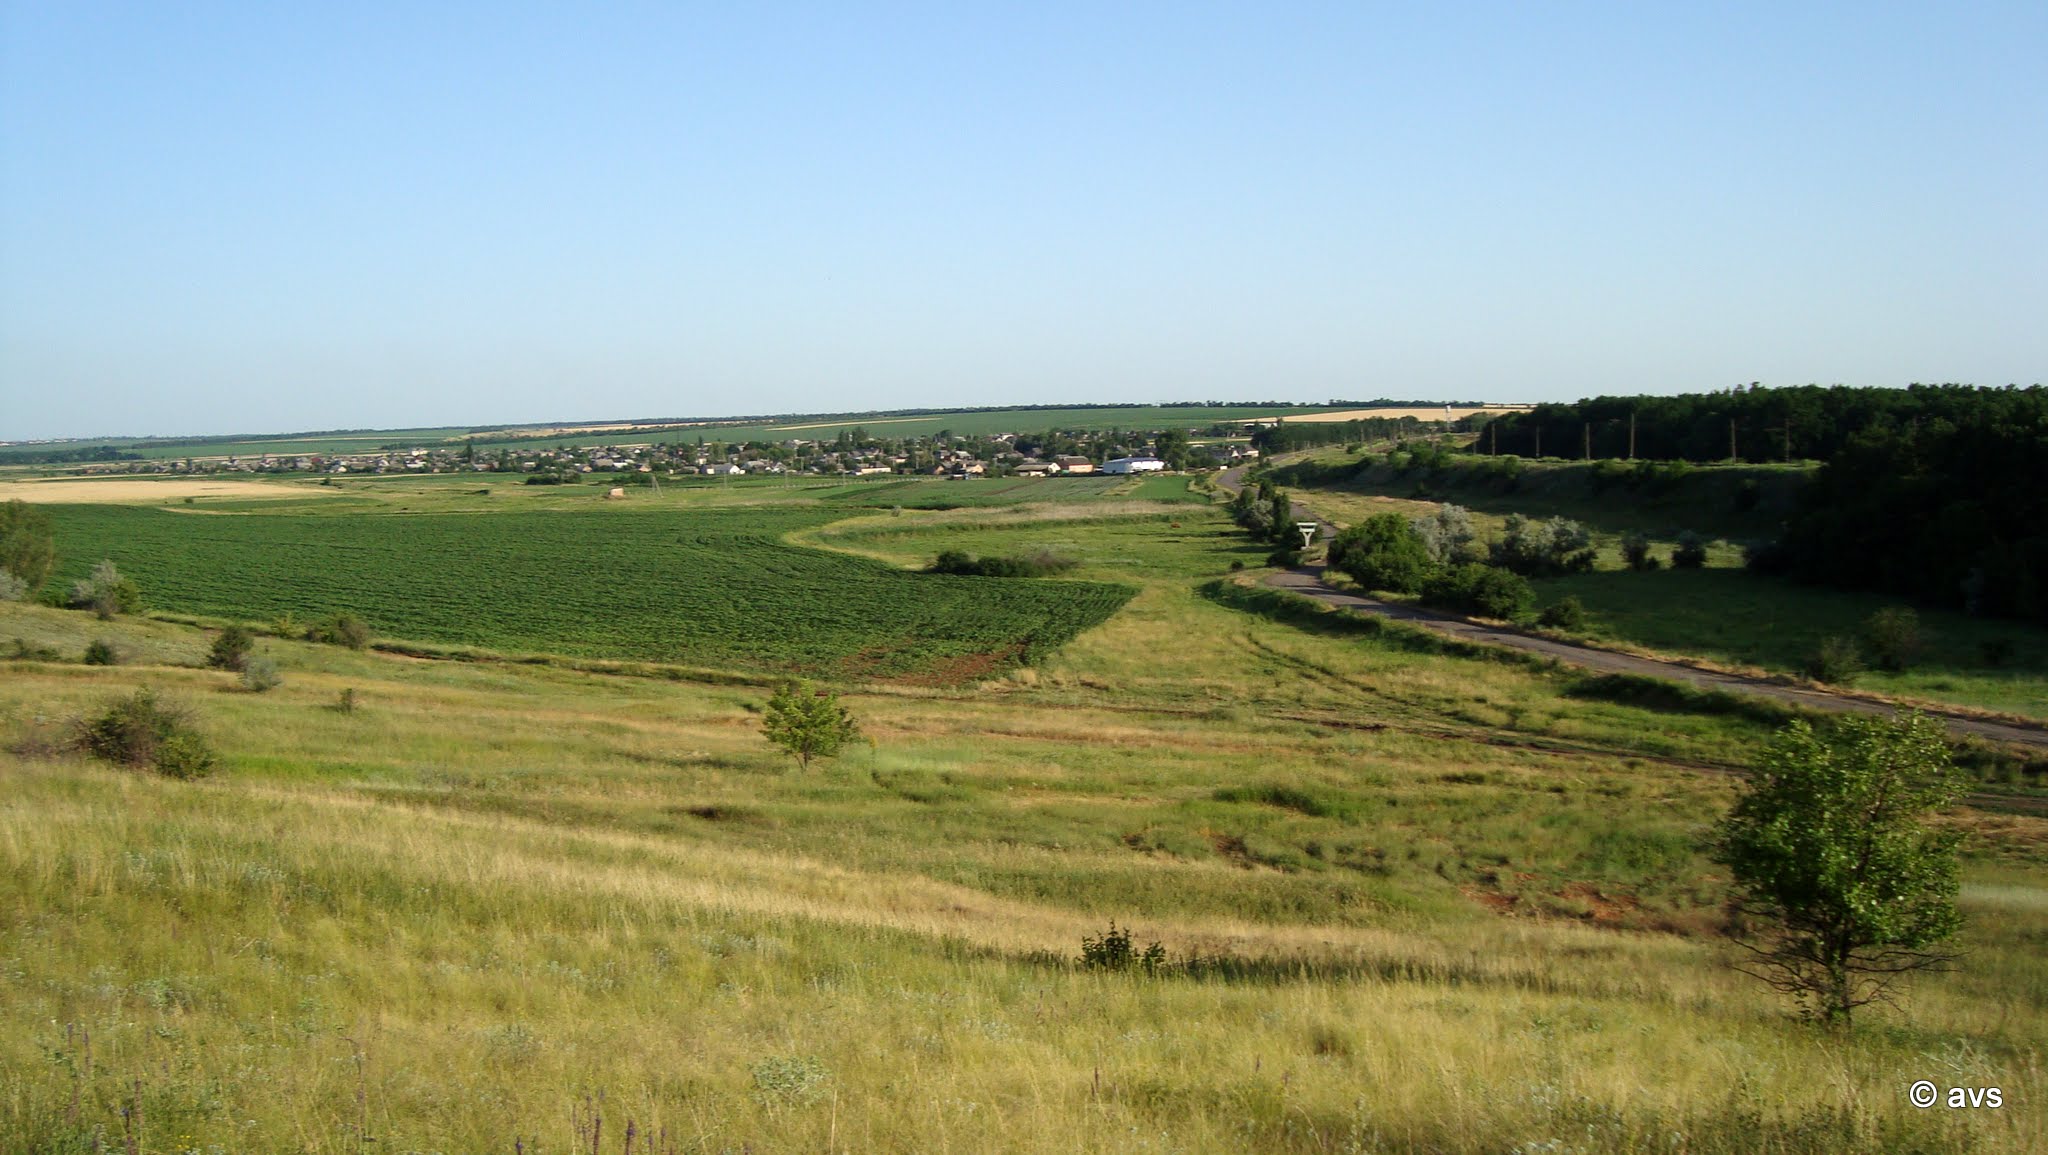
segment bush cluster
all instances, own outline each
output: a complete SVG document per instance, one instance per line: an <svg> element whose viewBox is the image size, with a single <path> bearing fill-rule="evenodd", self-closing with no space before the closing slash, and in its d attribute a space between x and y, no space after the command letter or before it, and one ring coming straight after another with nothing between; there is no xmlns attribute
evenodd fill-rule
<svg viewBox="0 0 2048 1155"><path fill-rule="evenodd" d="M1239 490L1231 506L1232 519L1256 539L1285 548L1299 549L1300 539L1294 525L1291 498L1285 491L1275 487L1270 480L1262 479L1254 487L1249 484Z"/></svg>
<svg viewBox="0 0 2048 1155"><path fill-rule="evenodd" d="M141 608L142 600L139 590L133 582L121 576L112 560L103 560L95 566L90 576L73 583L69 601L71 607L91 610L104 621L122 613L133 613Z"/></svg>
<svg viewBox="0 0 2048 1155"><path fill-rule="evenodd" d="M216 758L208 743L192 726L184 711L161 700L152 690L146 688L113 703L96 716L79 720L75 744L88 755L121 765L153 769L168 777L186 779L202 777L214 770Z"/></svg>
<svg viewBox="0 0 2048 1155"><path fill-rule="evenodd" d="M1536 595L1527 580L1518 574L1495 566L1473 563L1441 569L1431 575L1420 593L1425 604L1455 612L1505 620L1525 618L1533 608Z"/></svg>
<svg viewBox="0 0 2048 1155"><path fill-rule="evenodd" d="M1492 564L1525 576L1538 577L1581 572L1592 569L1595 553L1590 532L1581 523L1560 517L1539 521L1511 513L1505 520L1502 537L1491 544L1490 552Z"/></svg>
<svg viewBox="0 0 2048 1155"><path fill-rule="evenodd" d="M1880 609L1866 619L1856 637L1831 636L1824 639L1806 661L1803 673L1818 682L1845 683L1869 667L1892 672L1903 671L1917 660L1924 646L1918 616L1910 607L1888 606Z"/></svg>
<svg viewBox="0 0 2048 1155"><path fill-rule="evenodd" d="M926 572L967 576L1004 577L1038 577L1054 575L1074 568L1079 563L1071 558L1045 550L1021 557L976 557L964 551L948 550L940 553Z"/></svg>
<svg viewBox="0 0 2048 1155"><path fill-rule="evenodd" d="M305 635L307 641L338 645L357 650L364 649L369 643L371 636L367 623L357 616L345 612L333 614L308 628Z"/></svg>
<svg viewBox="0 0 2048 1155"><path fill-rule="evenodd" d="M1410 520L1393 513L1378 514L1340 533L1330 547L1330 564L1366 588L1399 593L1420 594L1424 604L1461 613L1511 620L1528 615L1534 604L1534 592L1525 579L1506 569L1478 562L1466 512L1454 506L1444 506L1433 516Z"/></svg>

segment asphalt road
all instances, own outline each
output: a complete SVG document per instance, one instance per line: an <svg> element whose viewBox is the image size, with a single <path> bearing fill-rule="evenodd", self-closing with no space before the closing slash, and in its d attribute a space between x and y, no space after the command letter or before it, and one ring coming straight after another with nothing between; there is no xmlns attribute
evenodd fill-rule
<svg viewBox="0 0 2048 1155"><path fill-rule="evenodd" d="M1461 640L1525 651L1595 671L1656 677L1701 688L1768 698L1811 710L1891 715L1900 708L1891 704L1758 678L1700 669L1679 663L1635 656L1536 636L1407 604L1385 602L1328 585L1321 567L1303 567L1271 575L1265 583L1341 609L1410 622ZM1923 707L1925 714L1941 718L1953 733L2048 750L2048 727L2020 725ZM1297 518L1318 520L1325 538L1333 535L1332 526L1296 497L1292 508ZM1233 492L1239 487L1243 466L1218 474L1218 484Z"/></svg>

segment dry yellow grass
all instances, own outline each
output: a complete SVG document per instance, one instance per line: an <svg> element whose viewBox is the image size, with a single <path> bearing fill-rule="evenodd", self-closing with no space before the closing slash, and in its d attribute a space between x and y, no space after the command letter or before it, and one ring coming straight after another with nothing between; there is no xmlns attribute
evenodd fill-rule
<svg viewBox="0 0 2048 1155"><path fill-rule="evenodd" d="M0 501L18 499L29 503L54 504L150 504L193 497L266 498L296 498L338 495L339 490L301 483L192 477L168 477L160 479L116 477L101 479L65 478L0 480Z"/></svg>

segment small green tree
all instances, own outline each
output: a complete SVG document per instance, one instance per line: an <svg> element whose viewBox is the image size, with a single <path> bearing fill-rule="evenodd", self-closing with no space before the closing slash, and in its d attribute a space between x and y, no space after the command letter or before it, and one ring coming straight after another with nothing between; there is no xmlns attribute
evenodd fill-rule
<svg viewBox="0 0 2048 1155"><path fill-rule="evenodd" d="M239 672L245 668L253 648L253 635L246 627L239 625L229 625L217 636L209 652L208 665L215 668Z"/></svg>
<svg viewBox="0 0 2048 1155"><path fill-rule="evenodd" d="M768 740L799 761L800 769L807 769L811 759L835 756L860 736L858 725L832 692L814 689L805 681L785 681L779 686L767 705L763 731Z"/></svg>
<svg viewBox="0 0 2048 1155"><path fill-rule="evenodd" d="M1795 998L1814 1018L1846 1027L1855 1008L1886 997L1895 979L1913 971L1942 968L1956 956L1935 948L1959 929L1957 831L1930 828L1925 819L1959 799L1966 786L1953 766L1940 724L1918 713L1896 718L1845 717L1823 736L1804 721L1794 721L1768 746L1743 794L1715 833L1714 858L1730 869L1735 887L1727 933L1749 953L1742 969Z"/></svg>

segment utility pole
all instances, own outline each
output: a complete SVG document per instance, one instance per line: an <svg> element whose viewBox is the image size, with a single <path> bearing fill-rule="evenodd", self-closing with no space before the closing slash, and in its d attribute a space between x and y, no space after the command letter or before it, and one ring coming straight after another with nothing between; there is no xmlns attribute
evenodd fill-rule
<svg viewBox="0 0 2048 1155"><path fill-rule="evenodd" d="M1629 460L1633 460L1635 455L1636 441L1636 414L1632 409L1629 419L1629 427L1627 456Z"/></svg>
<svg viewBox="0 0 2048 1155"><path fill-rule="evenodd" d="M1736 435L1736 419L1732 416L1729 420L1729 432L1730 460L1731 464L1739 462Z"/></svg>
<svg viewBox="0 0 2048 1155"><path fill-rule="evenodd" d="M1541 449L1541 424L1538 422L1533 425L1534 431L1534 457L1540 460L1542 456Z"/></svg>
<svg viewBox="0 0 2048 1155"><path fill-rule="evenodd" d="M1583 448L1583 458L1587 461L1591 461L1590 426L1590 422L1582 422Z"/></svg>
<svg viewBox="0 0 2048 1155"><path fill-rule="evenodd" d="M1497 456L1498 423L1497 419L1488 423L1489 441L1489 456Z"/></svg>

